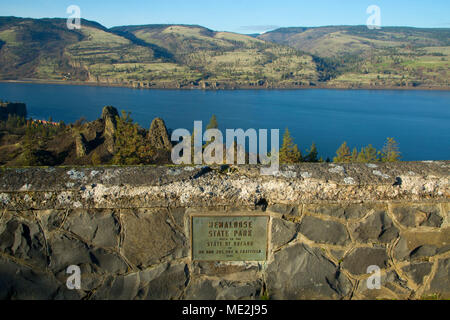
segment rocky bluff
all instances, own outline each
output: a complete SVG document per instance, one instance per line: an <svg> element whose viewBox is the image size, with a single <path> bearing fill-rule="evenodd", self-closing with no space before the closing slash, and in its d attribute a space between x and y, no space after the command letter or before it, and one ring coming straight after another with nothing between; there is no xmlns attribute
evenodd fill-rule
<svg viewBox="0 0 450 320"><path fill-rule="evenodd" d="M59 167L16 169L3 169L0 173L0 299L262 299L401 299L450 298L450 210L449 161L424 162L383 164L305 164L282 167L278 176L260 176L258 166L212 167L181 166L177 167ZM197 261L192 258L192 217L212 217L216 215L230 217L267 217L267 258L259 261ZM81 268L81 289L68 290L66 269L72 264ZM372 290L366 283L370 276L367 266L378 266L381 288Z"/></svg>
<svg viewBox="0 0 450 320"><path fill-rule="evenodd" d="M0 120L4 121L8 119L9 115L14 115L20 117L26 118L27 114L27 111L26 106L24 103L20 103L4 102L0 100Z"/></svg>
<svg viewBox="0 0 450 320"><path fill-rule="evenodd" d="M126 152L132 153L130 145L137 148L144 146L151 151L144 155L142 151L139 155L141 163L164 164L170 163L170 151L172 147L165 123L161 118L154 118L148 130L138 126L136 131L129 129L136 124L131 120L125 124L127 120L119 116L117 109L111 106L107 106L102 109L101 118L87 122L83 117L72 124L59 123L28 119L27 122L12 121L1 124L0 143L1 150L0 155L0 164L11 167L22 166L30 166L95 165L115 163L120 163L121 160L113 159L117 153L122 154ZM0 120L7 119L9 115L25 118L26 114L25 104L0 103ZM126 144L123 140L119 141L118 137L126 137L135 142Z"/></svg>
<svg viewBox="0 0 450 320"><path fill-rule="evenodd" d="M101 119L86 123L83 131L74 133L75 139L76 161L67 161L65 162L80 164L91 164L94 153L98 155L102 163L108 162L116 151L115 139L117 128L117 117L119 117L119 113L115 107L109 106L105 106L102 111ZM155 118L152 122L147 134L146 135L148 145L155 150L154 163L165 164L169 162L170 150L172 146L170 140L164 121L159 118Z"/></svg>

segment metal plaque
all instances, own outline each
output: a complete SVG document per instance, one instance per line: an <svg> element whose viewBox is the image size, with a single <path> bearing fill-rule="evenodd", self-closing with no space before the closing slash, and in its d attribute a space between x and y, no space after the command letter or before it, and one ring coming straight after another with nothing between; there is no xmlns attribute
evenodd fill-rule
<svg viewBox="0 0 450 320"><path fill-rule="evenodd" d="M268 216L257 216L250 215L248 216L192 216L191 241L192 259L199 261L264 261L267 257Z"/></svg>

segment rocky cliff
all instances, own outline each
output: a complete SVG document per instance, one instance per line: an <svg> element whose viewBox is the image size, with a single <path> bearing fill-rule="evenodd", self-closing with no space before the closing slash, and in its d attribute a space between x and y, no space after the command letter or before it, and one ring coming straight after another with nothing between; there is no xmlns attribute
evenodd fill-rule
<svg viewBox="0 0 450 320"><path fill-rule="evenodd" d="M23 103L18 103L4 102L0 101L0 120L7 120L9 116L10 115L14 115L19 117L26 118L27 116L27 112L26 105Z"/></svg>

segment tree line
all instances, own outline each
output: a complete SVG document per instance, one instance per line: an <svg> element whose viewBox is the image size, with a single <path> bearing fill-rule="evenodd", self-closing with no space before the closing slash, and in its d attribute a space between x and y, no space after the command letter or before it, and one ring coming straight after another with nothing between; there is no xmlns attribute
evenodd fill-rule
<svg viewBox="0 0 450 320"><path fill-rule="evenodd" d="M388 137L382 149L378 150L370 144L366 147L362 147L359 152L355 147L352 151L345 141L337 150L333 162L338 163L361 163L384 162L397 162L401 160L401 155L398 142L393 137ZM315 143L313 143L303 156L301 151L295 143L289 132L288 128L286 128L283 138L283 142L280 151L280 163L285 164L292 164L306 162L331 162L331 161L328 157L325 161L323 158L318 158L318 151Z"/></svg>

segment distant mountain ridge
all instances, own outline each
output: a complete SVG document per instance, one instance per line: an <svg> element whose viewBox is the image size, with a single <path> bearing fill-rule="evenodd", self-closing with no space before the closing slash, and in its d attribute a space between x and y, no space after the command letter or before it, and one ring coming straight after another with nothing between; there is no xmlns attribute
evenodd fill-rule
<svg viewBox="0 0 450 320"><path fill-rule="evenodd" d="M51 18L43 19L0 17L0 80L62 81L147 88L201 88L205 89L238 88L296 88L316 86L353 88L364 87L424 87L445 89L449 87L448 62L450 51L450 29L426 29L403 27L387 27L380 30L370 30L364 26L297 27L277 29L260 35L248 35L216 31L198 25L164 24L113 27L109 29L94 21L81 20L81 30L69 30L66 26L66 19Z"/></svg>
<svg viewBox="0 0 450 320"><path fill-rule="evenodd" d="M364 26L327 26L323 27L302 27L282 28L267 32L257 38L267 41L289 46L317 57L318 70L322 70L322 78L326 80L328 85L342 87L353 87L357 86L370 87L388 86L393 87L418 87L426 85L448 88L449 82L450 28L435 28L387 27L371 30Z"/></svg>
<svg viewBox="0 0 450 320"><path fill-rule="evenodd" d="M324 53L319 51L321 49L320 44L334 36L333 44L338 45L338 49L336 54L346 54L345 46L354 44L359 41L362 44L371 44L370 41L375 40L389 42L394 42L400 44L410 44L417 47L436 46L450 46L450 28L441 28L443 29L431 28L395 27L384 27L378 30L377 29L371 30L364 26L326 26L322 27L295 27L281 28L261 34L258 38L269 41L291 46L295 48L319 55L324 55ZM336 38L343 40L342 44L337 42ZM377 43L380 46L384 43Z"/></svg>

